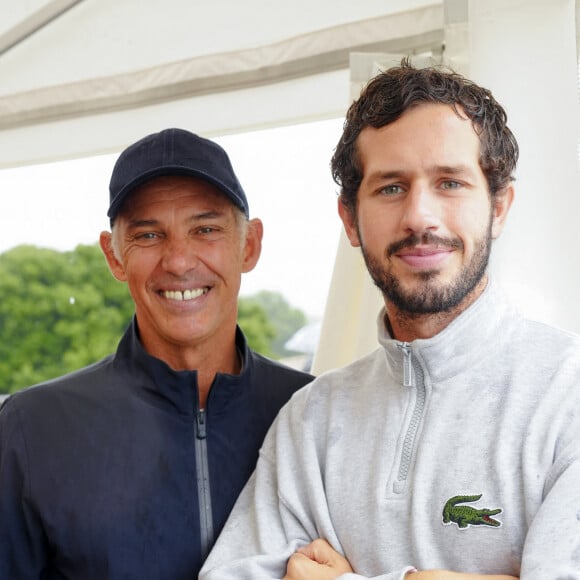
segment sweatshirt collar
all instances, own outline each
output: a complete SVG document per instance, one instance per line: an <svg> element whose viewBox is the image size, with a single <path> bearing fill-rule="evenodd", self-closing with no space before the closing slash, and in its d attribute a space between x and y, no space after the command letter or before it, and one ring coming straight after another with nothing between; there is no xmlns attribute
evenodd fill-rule
<svg viewBox="0 0 580 580"><path fill-rule="evenodd" d="M485 356L490 356L506 342L509 329L505 327L505 317L515 311L509 304L500 288L490 279L485 289L476 301L472 304L437 335L428 339L418 339L408 343L402 343L390 337L385 324L385 308L380 311L378 319L378 338L387 355L388 363L398 372L403 372L403 359L402 352L404 346L417 359L421 362L433 381L443 380L459 373L471 367Z"/></svg>

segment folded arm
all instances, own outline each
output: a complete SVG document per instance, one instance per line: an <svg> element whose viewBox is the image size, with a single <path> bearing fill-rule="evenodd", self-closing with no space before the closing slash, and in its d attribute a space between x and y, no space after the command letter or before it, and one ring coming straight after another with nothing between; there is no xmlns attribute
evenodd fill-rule
<svg viewBox="0 0 580 580"><path fill-rule="evenodd" d="M291 556L288 562L286 575L283 580L334 580L338 579L347 580L361 577L355 574L346 558L333 549L328 542L322 539L318 539L300 549ZM428 570L424 571L401 571L402 577L406 580L519 580L515 577L506 575L487 575L462 573L443 570Z"/></svg>

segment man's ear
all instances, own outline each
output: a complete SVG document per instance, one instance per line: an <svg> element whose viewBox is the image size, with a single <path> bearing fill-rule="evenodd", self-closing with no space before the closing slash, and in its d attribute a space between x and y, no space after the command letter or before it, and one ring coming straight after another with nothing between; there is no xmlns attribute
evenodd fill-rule
<svg viewBox="0 0 580 580"><path fill-rule="evenodd" d="M243 255L242 272L245 273L253 270L257 263L261 253L263 230L263 225L261 219L254 218L248 222L245 242L244 246Z"/></svg>
<svg viewBox="0 0 580 580"><path fill-rule="evenodd" d="M496 196L492 201L493 205L492 224L491 231L493 240L494 239L498 238L502 232L510 209L513 202L515 192L512 183L501 192L498 192Z"/></svg>
<svg viewBox="0 0 580 580"><path fill-rule="evenodd" d="M123 264L118 259L115 254L112 243L112 233L105 231L100 233L99 243L111 272L116 279L120 281L126 281L127 279Z"/></svg>
<svg viewBox="0 0 580 580"><path fill-rule="evenodd" d="M356 216L351 209L347 207L339 195L338 202L338 212L344 227L345 232L350 242L353 247L358 247L361 245L356 222Z"/></svg>

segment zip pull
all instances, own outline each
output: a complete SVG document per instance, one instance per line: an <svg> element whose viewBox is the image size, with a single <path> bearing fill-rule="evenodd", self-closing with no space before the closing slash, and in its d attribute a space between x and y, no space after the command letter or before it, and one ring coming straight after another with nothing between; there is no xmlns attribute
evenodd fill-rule
<svg viewBox="0 0 580 580"><path fill-rule="evenodd" d="M403 380L403 386L408 387L412 387L414 383L413 382L413 373L412 356L412 352L408 344L409 343L400 343L399 345L403 353L403 369L404 373Z"/></svg>
<svg viewBox="0 0 580 580"><path fill-rule="evenodd" d="M205 411L202 409L198 410L196 417L197 431L196 435L198 439L206 439L207 434L206 431L206 420Z"/></svg>

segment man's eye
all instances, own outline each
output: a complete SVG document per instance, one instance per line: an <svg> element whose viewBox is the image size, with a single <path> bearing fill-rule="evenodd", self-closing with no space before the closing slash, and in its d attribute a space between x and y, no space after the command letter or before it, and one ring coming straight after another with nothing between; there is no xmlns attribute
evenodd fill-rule
<svg viewBox="0 0 580 580"><path fill-rule="evenodd" d="M401 193L403 190L401 186L395 184L391 184L384 187L380 190L382 194L389 195L395 195Z"/></svg>
<svg viewBox="0 0 580 580"><path fill-rule="evenodd" d="M442 182L442 188L447 190L451 190L460 188L462 186L459 182L451 180L447 180L447 181Z"/></svg>
<svg viewBox="0 0 580 580"><path fill-rule="evenodd" d="M145 244L147 245L151 243L156 242L160 239L160 235L155 232L142 232L140 233L136 233L133 237L133 241L138 244L144 245Z"/></svg>
<svg viewBox="0 0 580 580"><path fill-rule="evenodd" d="M218 235L222 232L222 228L218 226L203 226L196 229L196 233L199 235L212 237L212 238Z"/></svg>

